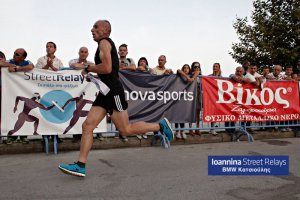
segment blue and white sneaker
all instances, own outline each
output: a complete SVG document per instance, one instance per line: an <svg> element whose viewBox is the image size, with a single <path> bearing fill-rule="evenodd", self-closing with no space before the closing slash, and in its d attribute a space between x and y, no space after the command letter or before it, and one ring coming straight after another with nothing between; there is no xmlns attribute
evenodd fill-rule
<svg viewBox="0 0 300 200"><path fill-rule="evenodd" d="M86 171L85 167L81 167L76 163L72 164L66 165L59 165L59 169L63 172L67 174L81 177L85 177L86 173Z"/></svg>
<svg viewBox="0 0 300 200"><path fill-rule="evenodd" d="M170 141L172 141L174 138L174 134L171 127L170 122L166 119L168 118L164 118L159 122L160 128L161 133L165 135L168 139Z"/></svg>

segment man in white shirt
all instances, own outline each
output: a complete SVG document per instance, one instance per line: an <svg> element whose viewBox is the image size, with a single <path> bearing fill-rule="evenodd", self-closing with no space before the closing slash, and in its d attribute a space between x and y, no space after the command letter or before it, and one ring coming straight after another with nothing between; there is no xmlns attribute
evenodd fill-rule
<svg viewBox="0 0 300 200"><path fill-rule="evenodd" d="M170 69L166 69L165 65L167 61L166 60L166 56L162 55L160 57L159 55L158 62L158 66L157 66L149 71L151 72L149 73L156 75L171 74L173 74L173 71Z"/></svg>
<svg viewBox="0 0 300 200"><path fill-rule="evenodd" d="M283 74L282 73L282 66L280 65L275 65L274 68L273 73L270 73L266 78L270 80L283 80L284 78Z"/></svg>
<svg viewBox="0 0 300 200"><path fill-rule="evenodd" d="M79 50L78 55L79 53L79 58L73 59L69 61L69 67L76 70L81 70L85 68L86 68L87 65L94 64L93 62L87 60L87 58L89 54L88 49L85 47L81 47Z"/></svg>
<svg viewBox="0 0 300 200"><path fill-rule="evenodd" d="M297 81L297 74L293 74L293 66L291 65L289 65L285 67L285 73L283 75L283 79L285 80L289 80L289 81L293 80Z"/></svg>
<svg viewBox="0 0 300 200"><path fill-rule="evenodd" d="M54 55L56 51L56 45L55 43L50 41L51 42L47 42L46 47L46 49L47 55L39 58L35 67L39 69L51 70L52 71L57 71L63 68L63 64L60 59L59 59ZM57 136L57 142L60 143L63 141ZM50 138L49 136L46 137Z"/></svg>
<svg viewBox="0 0 300 200"><path fill-rule="evenodd" d="M81 47L79 50L78 55L79 53L79 57L71 60L69 62L69 67L75 70L81 70L86 68L88 66L86 65L95 64L92 62L87 60L87 58L89 54L88 48L86 47ZM73 138L72 142L80 142L81 138L81 134L75 134L74 136L73 134Z"/></svg>
<svg viewBox="0 0 300 200"><path fill-rule="evenodd" d="M63 64L60 59L59 59L54 55L56 51L56 44L53 42L48 42L46 45L46 49L47 55L42 57L38 59L37 63L35 66L36 68L49 70L56 71L61 70L59 69L63 68Z"/></svg>
<svg viewBox="0 0 300 200"><path fill-rule="evenodd" d="M240 66L238 67L236 67L235 72L235 74L232 74L228 77L230 78L236 82L241 83L247 83L248 81L249 80L244 78L246 77L242 74L244 74L244 68Z"/></svg>
<svg viewBox="0 0 300 200"><path fill-rule="evenodd" d="M250 64L250 66L248 68L249 71L246 73L245 78L249 80L249 82L253 84L255 86L260 86L261 82L262 84L263 78L262 80L262 75L258 74L257 71L257 66L253 64Z"/></svg>

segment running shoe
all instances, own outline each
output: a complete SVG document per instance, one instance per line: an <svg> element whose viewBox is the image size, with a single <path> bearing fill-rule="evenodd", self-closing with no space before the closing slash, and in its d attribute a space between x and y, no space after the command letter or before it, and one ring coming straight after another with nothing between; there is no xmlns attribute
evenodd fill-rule
<svg viewBox="0 0 300 200"><path fill-rule="evenodd" d="M211 128L210 133L215 136L219 134L213 129L212 130Z"/></svg>
<svg viewBox="0 0 300 200"><path fill-rule="evenodd" d="M66 165L59 165L59 169L63 172L67 174L81 177L85 177L86 173L86 171L85 167L81 167L76 163L72 164Z"/></svg>
<svg viewBox="0 0 300 200"><path fill-rule="evenodd" d="M187 139L187 135L183 132L181 134L182 139L186 140Z"/></svg>
<svg viewBox="0 0 300 200"><path fill-rule="evenodd" d="M172 130L171 126L168 120L166 119L168 118L163 118L159 123L160 127L160 130L162 134L166 135L166 136L170 142L171 141L174 139L174 134Z"/></svg>
<svg viewBox="0 0 300 200"><path fill-rule="evenodd" d="M97 134L96 139L98 139L100 141L104 141L105 139L102 135L98 134L100 135Z"/></svg>
<svg viewBox="0 0 300 200"><path fill-rule="evenodd" d="M21 139L20 137L20 142L24 144L29 144L29 141L27 137L22 137Z"/></svg>
<svg viewBox="0 0 300 200"><path fill-rule="evenodd" d="M147 139L148 137L145 133L144 135L143 133L142 138Z"/></svg>
<svg viewBox="0 0 300 200"><path fill-rule="evenodd" d="M13 143L15 140L12 138L8 137L8 139L4 142L8 145L14 144Z"/></svg>
<svg viewBox="0 0 300 200"><path fill-rule="evenodd" d="M178 131L176 134L176 138L178 139L182 139L182 137L180 133Z"/></svg>
<svg viewBox="0 0 300 200"><path fill-rule="evenodd" d="M125 136L119 135L119 138L124 142L128 142L128 138Z"/></svg>

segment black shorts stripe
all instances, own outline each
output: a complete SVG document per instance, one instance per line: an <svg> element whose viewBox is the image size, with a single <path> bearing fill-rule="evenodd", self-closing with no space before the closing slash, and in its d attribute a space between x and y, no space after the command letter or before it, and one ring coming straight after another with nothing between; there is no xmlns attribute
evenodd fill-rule
<svg viewBox="0 0 300 200"><path fill-rule="evenodd" d="M124 90L121 90L117 92L113 91L115 92L110 91L105 97L103 94L99 93L96 99L93 104L93 106L99 106L105 108L110 115L113 113L113 110L119 111L120 112L126 110L128 107L127 101L125 99L125 95ZM112 94L113 93L115 94Z"/></svg>

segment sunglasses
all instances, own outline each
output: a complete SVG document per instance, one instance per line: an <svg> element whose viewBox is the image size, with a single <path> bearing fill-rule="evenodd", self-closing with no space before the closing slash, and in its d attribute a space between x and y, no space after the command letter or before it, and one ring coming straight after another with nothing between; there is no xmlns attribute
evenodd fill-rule
<svg viewBox="0 0 300 200"><path fill-rule="evenodd" d="M14 55L17 56L22 56L20 54L15 52Z"/></svg>
<svg viewBox="0 0 300 200"><path fill-rule="evenodd" d="M194 66L194 68L200 68L200 66Z"/></svg>

